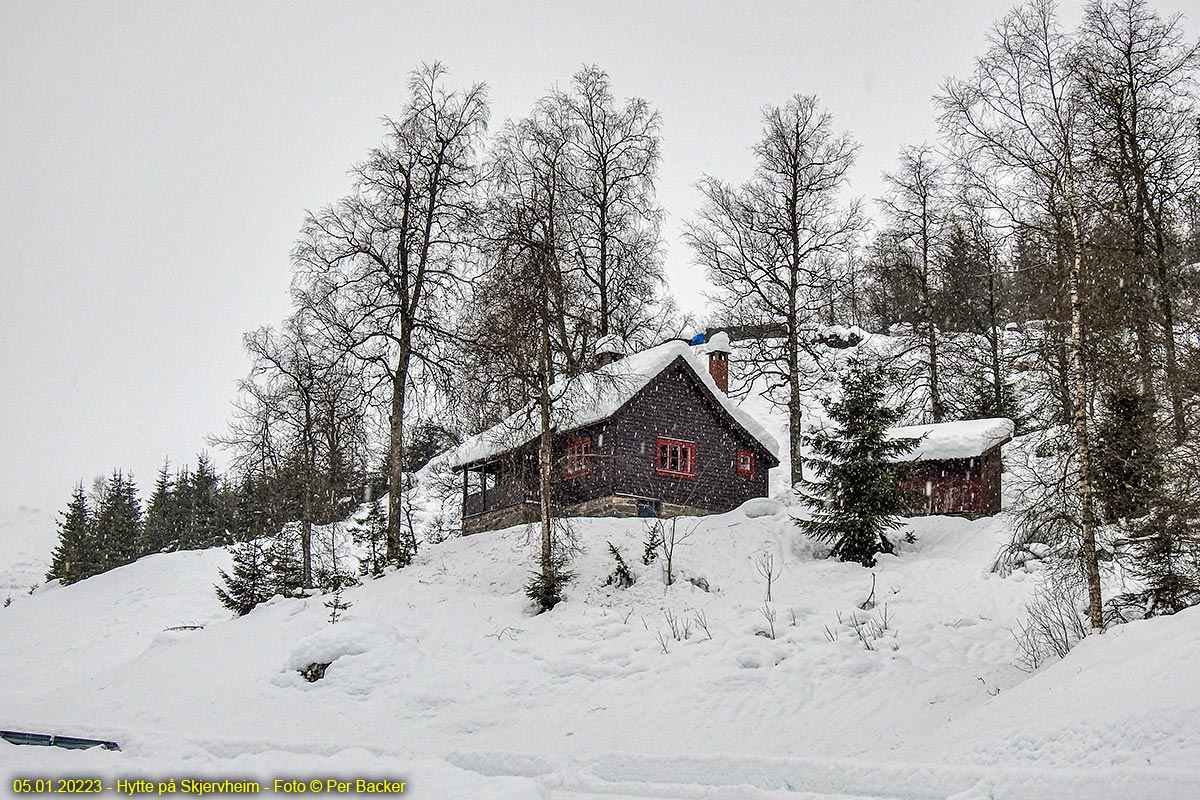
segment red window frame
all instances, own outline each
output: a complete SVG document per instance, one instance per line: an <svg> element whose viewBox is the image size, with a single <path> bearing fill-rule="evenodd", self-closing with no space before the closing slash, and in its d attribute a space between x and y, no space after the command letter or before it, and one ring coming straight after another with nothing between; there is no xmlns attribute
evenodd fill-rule
<svg viewBox="0 0 1200 800"><path fill-rule="evenodd" d="M735 471L738 476L747 477L753 477L755 471L756 461L755 455L753 451L745 450L737 450L735 456Z"/></svg>
<svg viewBox="0 0 1200 800"><path fill-rule="evenodd" d="M569 441L566 446L563 462L564 476L568 478L586 474L590 472L593 450L591 436L582 436Z"/></svg>
<svg viewBox="0 0 1200 800"><path fill-rule="evenodd" d="M655 470L657 474L671 477L694 478L696 474L696 443L664 437L656 437L656 443Z"/></svg>

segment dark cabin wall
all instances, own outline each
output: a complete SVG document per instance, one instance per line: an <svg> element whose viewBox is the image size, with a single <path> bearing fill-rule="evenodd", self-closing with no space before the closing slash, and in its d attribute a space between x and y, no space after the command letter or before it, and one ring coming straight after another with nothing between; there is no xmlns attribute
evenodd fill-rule
<svg viewBox="0 0 1200 800"><path fill-rule="evenodd" d="M1001 512L1001 481L1002 465L1001 448L997 446L976 458L921 461L904 485L913 491L916 497L913 513L925 515L991 515Z"/></svg>
<svg viewBox="0 0 1200 800"><path fill-rule="evenodd" d="M734 424L687 365L679 362L663 371L615 415L599 423L556 437L554 445L555 505L565 507L618 494L656 499L681 506L719 512L730 510L749 499L768 495L768 468L777 462L759 443ZM464 498L464 517L530 502L537 497L537 441L492 461L489 468L497 475L485 498L475 495ZM656 441L659 436L696 442L697 475L693 478L662 476L655 473ZM563 475L563 460L568 443L583 436L591 436L593 457L589 472L568 478ZM753 451L756 463L753 477L737 476L734 459L738 449Z"/></svg>
<svg viewBox="0 0 1200 800"><path fill-rule="evenodd" d="M607 423L605 443L613 493L660 499L667 502L719 512L733 509L749 499L768 495L768 464L776 463L758 442L747 435L743 437L685 363L677 363L663 372ZM658 475L655 471L655 447L658 436L696 442L696 478L683 478ZM750 477L737 476L734 463L735 455L740 448L755 452L755 474Z"/></svg>

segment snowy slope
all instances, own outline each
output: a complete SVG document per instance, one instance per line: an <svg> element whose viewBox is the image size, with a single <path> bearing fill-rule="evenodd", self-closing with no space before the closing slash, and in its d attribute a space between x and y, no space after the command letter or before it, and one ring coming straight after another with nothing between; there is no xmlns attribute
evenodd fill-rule
<svg viewBox="0 0 1200 800"><path fill-rule="evenodd" d="M876 609L861 611L872 577L860 567L822 560L779 507L762 503L704 520L676 554L681 579L669 589L638 557L644 530L635 520L583 520L570 599L547 615L531 617L521 592L532 548L519 528L426 547L415 566L349 591L346 619L331 627L320 599L273 601L241 619L229 619L210 593L221 552L157 555L75 586L47 589L0 614L7 663L45 665L7 677L0 726L118 739L124 752L81 754L0 745L0 762L8 773L101 771L271 776L329 770L403 773L417 797L576 797L602 793L633 797L796 797L793 791L880 797L1193 797L1200 786L1194 761L1200 736L1195 671L1137 694L1120 691L1122 676L1187 663L1200 643L1200 614L1134 626L1085 644L1076 656L1030 677L1013 667L1012 628L1035 577L1025 572L1001 579L986 570L1004 535L1004 520L914 519L917 543L879 561ZM752 565L759 552L771 552L784 571L773 588L777 639L762 637L764 584ZM608 540L622 549L639 579L628 591L604 587ZM882 621L885 606L890 623L868 651L854 636L851 619ZM665 610L684 621L703 611L712 639L695 624L682 642L671 638ZM333 659L324 681L306 684L294 670L305 662ZM1112 693L1105 704L1082 704L1094 681ZM164 631L184 623L205 625L193 631ZM707 579L709 593L686 580Z"/></svg>
<svg viewBox="0 0 1200 800"><path fill-rule="evenodd" d="M641 563L645 530L639 520L579 520L569 599L548 614L532 617L522 591L533 565L534 542L519 528L423 546L415 565L345 592L350 609L332 626L322 598L273 601L233 620L214 598L212 586L229 557L222 551L160 554L67 588L50 584L0 610L0 727L119 740L123 752L74 752L0 744L0 778L22 775L272 777L371 776L408 780L407 794L428 798L538 798L556 800L667 798L853 798L1065 800L1190 799L1200 794L1200 610L1125 626L1085 642L1066 659L1030 675L1015 668L1014 630L1040 574L1019 570L1003 578L989 570L1008 534L1009 519L911 519L915 539L874 568L875 607L860 609L872 588L872 570L831 561L791 523L800 510L762 499L728 514L678 522L680 532L695 530L676 550L677 583L664 587L658 565ZM764 398L753 394L741 403L781 445L784 466L772 473L772 493L785 496L788 423ZM629 590L607 587L608 541L618 546L638 578ZM754 563L768 553L782 573L772 587L775 639L763 614L766 586ZM454 515L455 492L444 506L429 486L418 486L418 518ZM832 368L804 399L809 413L820 416L820 396L835 391ZM323 680L306 684L296 670L312 661L333 661Z"/></svg>
<svg viewBox="0 0 1200 800"><path fill-rule="evenodd" d="M14 604L27 594L30 588L44 582L57 536L57 525L53 514L25 506L0 509L0 603L12 596Z"/></svg>

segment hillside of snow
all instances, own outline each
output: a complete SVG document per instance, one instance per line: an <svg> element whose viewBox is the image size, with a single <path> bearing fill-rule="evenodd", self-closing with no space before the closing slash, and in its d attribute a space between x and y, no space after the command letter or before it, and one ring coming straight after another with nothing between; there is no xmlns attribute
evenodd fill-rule
<svg viewBox="0 0 1200 800"><path fill-rule="evenodd" d="M25 506L0 509L0 603L11 597L14 603L27 594L31 588L44 582L57 538L57 524L53 514Z"/></svg>
<svg viewBox="0 0 1200 800"><path fill-rule="evenodd" d="M787 481L787 420L757 392L740 401L780 443L784 465L771 474L776 500L757 500L726 514L676 522L675 584L665 587L660 563L642 563L646 527L642 520L582 519L573 521L578 547L565 603L534 617L522 590L534 565L535 545L523 527L423 545L414 564L344 592L344 617L332 625L326 597L272 601L233 619L212 592L231 556L222 550L158 554L66 588L52 582L0 609L0 728L118 740L121 752L0 745L0 787L16 776L249 778L266 784L279 777L374 777L408 781L405 794L423 798L497 798L555 800L674 798L877 798L984 800L1191 800L1200 790L1200 610L1119 626L1031 674L1018 668L1017 629L1042 575L1036 560L1003 577L991 569L1011 530L1008 515L974 521L940 517L907 520L912 537L873 569L832 561L792 523L804 510L778 502ZM0 516L0 566L18 582L41 579L53 542L53 522L44 514L13 525ZM457 491L439 494L433 472L446 469L444 456L431 464L414 494L414 516L429 537L440 538L457 514ZM613 566L608 544L618 547L637 578L629 589L605 585ZM820 398L836 391L829 364L804 401L811 416L820 419ZM346 528L329 525L315 539L346 549ZM308 684L298 672L313 662L331 662L323 679ZM768 557L778 573L769 600L758 564ZM1014 460L1027 448L1020 438L1009 447Z"/></svg>
<svg viewBox="0 0 1200 800"><path fill-rule="evenodd" d="M67 588L51 585L0 613L6 663L27 666L6 672L0 727L115 739L122 752L0 746L4 774L206 775L385 774L402 776L416 797L717 797L814 796L1056 798L1194 797L1200 788L1200 691L1193 665L1200 654L1200 613L1129 625L1084 643L1072 656L1031 676L1015 668L1013 630L1037 575L1021 571L1002 579L988 568L1006 534L1004 517L973 522L942 517L910 521L917 542L879 560L874 609L859 609L872 587L870 570L822 559L791 522L788 510L764 501L727 514L679 523L696 531L676 547L678 582L665 588L658 565L640 563L644 529L638 520L580 520L576 578L567 601L546 615L531 616L522 591L533 550L521 528L457 539L424 549L415 565L344 593L352 607L332 626L321 598L275 601L233 620L211 593L217 569L229 563L222 550L157 555ZM628 590L606 587L608 541L620 548L639 579ZM762 612L766 585L753 566L759 553L770 553L783 572L772 587L775 639ZM324 679L309 685L296 671L312 661L332 661ZM869 650L854 630L870 621ZM1131 675L1149 678L1130 691Z"/></svg>

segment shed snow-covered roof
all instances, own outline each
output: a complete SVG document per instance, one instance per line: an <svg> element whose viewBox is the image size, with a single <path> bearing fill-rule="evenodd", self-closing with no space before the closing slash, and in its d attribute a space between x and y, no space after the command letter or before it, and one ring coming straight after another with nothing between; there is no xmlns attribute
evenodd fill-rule
<svg viewBox="0 0 1200 800"><path fill-rule="evenodd" d="M1005 418L988 418L892 428L890 433L893 438L922 438L916 449L903 458L908 461L970 458L979 456L996 446L1010 440L1014 432L1014 422Z"/></svg>
<svg viewBox="0 0 1200 800"><path fill-rule="evenodd" d="M563 433L601 421L613 415L657 376L681 358L726 412L771 454L778 457L779 445L759 422L717 387L702 358L685 342L671 341L633 354L569 381L558 381L553 388L552 425L557 432ZM465 441L451 457L452 467L459 467L493 457L528 443L538 436L539 427L536 404L531 404L499 424Z"/></svg>

